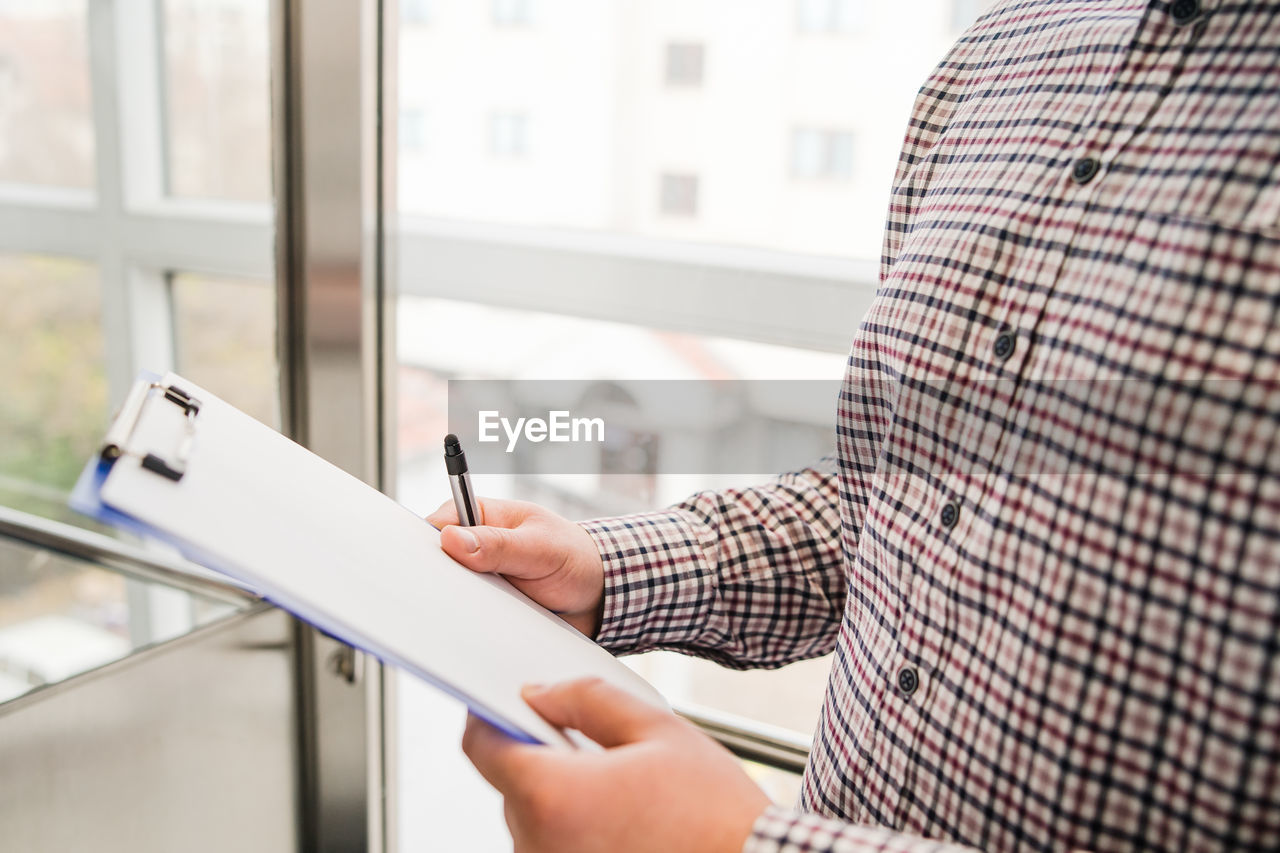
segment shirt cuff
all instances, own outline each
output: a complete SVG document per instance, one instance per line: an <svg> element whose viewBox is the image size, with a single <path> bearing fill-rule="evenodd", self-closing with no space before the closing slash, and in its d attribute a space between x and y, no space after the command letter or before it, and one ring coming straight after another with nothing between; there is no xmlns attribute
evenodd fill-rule
<svg viewBox="0 0 1280 853"><path fill-rule="evenodd" d="M883 827L853 824L815 814L792 811L772 804L757 818L742 853L863 853L867 851L889 851L895 853L940 853L947 851L974 853L973 849L900 833Z"/></svg>
<svg viewBox="0 0 1280 853"><path fill-rule="evenodd" d="M602 621L596 641L617 656L658 648L676 648L695 645L705 628L714 594L714 578L697 537L697 528L678 511L661 511L579 522L596 543L604 565L604 595Z"/></svg>

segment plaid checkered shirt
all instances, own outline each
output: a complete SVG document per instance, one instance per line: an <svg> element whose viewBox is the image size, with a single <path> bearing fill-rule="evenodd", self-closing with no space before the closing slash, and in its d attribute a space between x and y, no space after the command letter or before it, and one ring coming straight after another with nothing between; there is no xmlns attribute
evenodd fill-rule
<svg viewBox="0 0 1280 853"><path fill-rule="evenodd" d="M1280 4L1195 0L1023 0L987 12L959 41L919 91L892 190L878 293L854 338L837 410L835 458L762 487L698 495L667 511L586 523L606 563L606 603L600 641L618 654L669 648L737 667L772 667L834 651L833 664L797 810L771 806L755 824L747 851L935 850L957 845L987 849L1212 850L1280 847L1280 183Z"/></svg>

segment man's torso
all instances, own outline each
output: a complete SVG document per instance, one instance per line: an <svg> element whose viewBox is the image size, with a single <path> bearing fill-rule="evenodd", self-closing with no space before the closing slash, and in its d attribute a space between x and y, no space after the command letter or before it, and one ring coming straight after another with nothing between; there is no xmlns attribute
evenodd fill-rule
<svg viewBox="0 0 1280 853"><path fill-rule="evenodd" d="M980 21L921 90L892 196L881 290L854 343L838 424L848 603L802 802L813 810L998 849L1061 847L1199 849L1280 844L1280 516L1280 4L1203 3L1184 24L1185 3L1057 2L1010 4Z"/></svg>

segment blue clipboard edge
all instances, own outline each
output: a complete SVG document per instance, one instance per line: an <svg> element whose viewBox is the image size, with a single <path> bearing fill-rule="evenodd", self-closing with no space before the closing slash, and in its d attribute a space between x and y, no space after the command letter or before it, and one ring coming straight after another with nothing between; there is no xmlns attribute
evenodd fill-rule
<svg viewBox="0 0 1280 853"><path fill-rule="evenodd" d="M69 496L68 504L71 509L96 520L137 535L158 540L178 549L186 559L227 576L257 592L263 599L288 612L313 627L411 674L466 705L469 711L517 741L537 745L544 743L485 705L372 641L334 616L304 603L293 601L250 573L227 566L224 562L177 538L107 505L101 501L101 490L115 462L95 456L88 461ZM161 377L143 371L137 381L158 382Z"/></svg>

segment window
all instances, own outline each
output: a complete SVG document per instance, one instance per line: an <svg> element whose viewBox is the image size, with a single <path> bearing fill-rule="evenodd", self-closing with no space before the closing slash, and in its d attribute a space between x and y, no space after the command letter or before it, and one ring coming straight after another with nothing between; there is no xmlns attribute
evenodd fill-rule
<svg viewBox="0 0 1280 853"><path fill-rule="evenodd" d="M193 379L275 424L276 380L266 11L256 0L180 0L95 5L91 16L86 2L0 2L0 306L0 503L12 509L112 533L66 508L67 495L139 370L189 370ZM81 590L51 576L50 584L0 584L0 612L36 596L44 607L4 627L29 646L32 630L47 628L85 652L111 654L182 632L203 619L197 603L185 593L121 579L121 590L98 590L82 608ZM86 44L112 46L94 55L91 80ZM95 140L111 149L108 157L95 150Z"/></svg>
<svg viewBox="0 0 1280 853"><path fill-rule="evenodd" d="M681 216L692 217L698 214L699 179L696 175L682 174L663 174L660 179L659 207L662 214L670 216Z"/></svg>
<svg viewBox="0 0 1280 853"><path fill-rule="evenodd" d="M402 30L398 92L402 108L431 104L430 158L402 147L398 176L396 498L424 515L448 498L439 443L447 428L449 381L457 378L581 379L619 408L647 403L626 393L629 378L839 378L854 328L874 296L888 194L909 109L919 86L950 44L948 0L922 0L909 17L876 12L861 0L807 2L795 4L673 3L580 3L567 16L546 14L520 36L440 13L428 31ZM406 849L510 850L498 799L473 772L457 747L464 716L457 704L409 678L400 683L401 797L400 844ZM481 495L537 500L571 517L586 518L664 506L704 487L741 485L745 480L666 475L650 464L678 447L673 436L643 425L629 430L617 454L601 453L598 470L589 474L472 474ZM670 697L809 735L821 704L829 660L815 660L768 672L731 672L700 660L658 653L630 661ZM497 138L520 138L514 122L500 129L498 113L529 116L520 168L498 155ZM832 431L833 405L786 429ZM794 800L795 776L770 792L783 802ZM815 37L814 33L853 33L856 39Z"/></svg>
<svg viewBox="0 0 1280 853"><path fill-rule="evenodd" d="M585 385L583 393L619 408L652 406L627 391L627 379L837 378L843 373L845 354L762 344L707 335L678 334L631 322L609 321L401 294L398 315L399 366L401 401L398 426L400 500L409 506L433 509L440 501L444 473L439 439L448 429L448 379L566 378L603 380ZM502 826L487 817L500 812L500 805L456 748L462 719L450 701L415 681L402 684L402 796L422 805L416 813L404 815L400 840L405 849L422 847L429 837L445 849L509 850ZM627 659L642 675L661 687L673 701L707 706L807 733L815 726L830 659L818 659L770 672L739 673L673 653L656 653ZM615 474L611 463L621 461L626 471L649 470L648 457L662 452L660 427L625 439L646 460L603 458L598 476L514 476L483 474L472 461L472 483L481 495L532 500L574 519L666 506L709 484L704 478L666 474ZM779 802L795 801L799 779L753 767L752 774ZM821 413L817 423L798 424L820 442L831 429ZM538 293L547 293L536 268L528 268L522 284ZM673 283L671 293L690 295L699 272L693 270L689 280ZM687 423L667 433L682 443L689 440ZM653 300L671 305L668 294L654 288ZM702 451L714 450L714 436L704 436Z"/></svg>
<svg viewBox="0 0 1280 853"><path fill-rule="evenodd" d="M532 0L491 0L490 5L404 0L398 85L401 113L397 277L399 498L424 513L443 500L439 445L448 378L462 376L595 377L604 392L626 376L838 376L853 327L874 293L885 191L812 191L791 178L847 179L857 135L860 173L880 175L887 192L908 105L920 81L948 44L947 23L962 16L947 0L920 0L912 16L937 23L927 32L856 0L797 0L795 27L786 26L792 8L774 3L719 4L731 14L697 14L696 41L668 41L689 34L689 3L579 3L570 14L540 18ZM70 479L138 368L178 368L267 421L275 418L267 3L250 0L0 0L0 357L0 438L0 501L57 517ZM400 835L404 848L501 849L506 842L497 802L467 781L457 743L462 717L456 704L415 682L404 684L400 766L406 803ZM768 673L732 673L686 658L655 654L634 663L671 695L806 732L814 725L827 663L819 660ZM484 495L534 497L578 518L661 505L711 483L656 474L648 464L671 444L654 430L635 430L624 455L642 459L642 479L625 481L632 460L603 455L598 474L581 479L476 477ZM693 98L672 96L669 87L704 87L707 52L714 51L716 80ZM856 32L858 50L807 34ZM117 612L127 594L95 597L87 605ZM490 113L490 105L514 103L529 112Z"/></svg>
<svg viewBox="0 0 1280 853"><path fill-rule="evenodd" d="M400 211L411 219L554 229L862 260L879 258L886 195L896 164L905 118L920 84L949 45L949 0L924 0L919 16L937 23L923 32L893 16L865 15L856 43L841 39L816 39L788 25L797 6L735 7L734 14L699 18L696 31L675 6L638 5L624 21L616 3L575 6L575 15L540 18L536 31L521 31L519 38L438 6L430 29L404 28L397 57L400 108L422 109L429 104L430 157L419 155L407 133L397 176ZM847 132L856 139L857 173L880 181L841 193L818 193L793 175L793 131L798 128ZM489 114L494 110L528 115L526 156L517 175L494 150ZM701 189L696 216L666 214L659 203L658 176L667 171L697 172ZM689 90L666 84L668 74L702 82ZM487 18L493 7L483 5L476 13ZM715 186L715 204L704 193Z"/></svg>
<svg viewBox="0 0 1280 853"><path fill-rule="evenodd" d="M857 30L861 22L862 8L862 0L796 0L796 13L797 29L802 33L848 33Z"/></svg>
<svg viewBox="0 0 1280 853"><path fill-rule="evenodd" d="M519 159L528 155L528 119L524 114L499 112L491 115L489 123L489 150L492 157L505 159Z"/></svg>
<svg viewBox="0 0 1280 853"><path fill-rule="evenodd" d="M522 27L532 24L534 0L492 0L492 16L494 25L498 27Z"/></svg>
<svg viewBox="0 0 1280 853"><path fill-rule="evenodd" d="M806 180L846 181L851 177L853 138L850 132L807 129L795 129L792 134L791 161L791 173L794 178Z"/></svg>
<svg viewBox="0 0 1280 853"><path fill-rule="evenodd" d="M679 87L696 87L702 85L704 70L704 45L697 43L671 43L666 46L665 55L665 82L668 86Z"/></svg>

